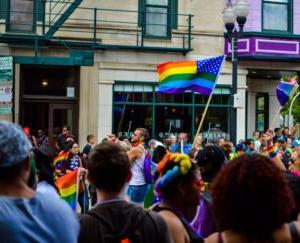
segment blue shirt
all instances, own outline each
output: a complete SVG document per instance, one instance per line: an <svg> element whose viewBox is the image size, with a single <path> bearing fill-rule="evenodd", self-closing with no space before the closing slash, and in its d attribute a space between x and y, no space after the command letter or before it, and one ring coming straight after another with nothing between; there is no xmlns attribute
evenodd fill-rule
<svg viewBox="0 0 300 243"><path fill-rule="evenodd" d="M73 243L77 242L79 231L79 224L75 214L66 203L59 199L37 192L35 196L31 198L19 198L3 196L0 196L0 231L1 241L8 243L15 243L20 242L25 243L56 242Z"/></svg>
<svg viewBox="0 0 300 243"><path fill-rule="evenodd" d="M174 153L176 152L181 153L181 150L180 143L176 143L178 144L174 144L170 146L170 152ZM192 147L192 145L187 143L188 144L184 144L183 147L183 152L184 154L188 154L189 151Z"/></svg>

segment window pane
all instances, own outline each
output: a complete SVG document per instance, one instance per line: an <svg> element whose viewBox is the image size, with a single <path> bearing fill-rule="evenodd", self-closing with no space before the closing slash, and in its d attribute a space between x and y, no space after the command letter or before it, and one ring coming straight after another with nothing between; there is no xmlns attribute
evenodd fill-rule
<svg viewBox="0 0 300 243"><path fill-rule="evenodd" d="M168 6L168 0L147 0L146 3L146 4L151 5L157 5L164 6Z"/></svg>
<svg viewBox="0 0 300 243"><path fill-rule="evenodd" d="M152 102L153 98L152 96L152 92L146 93L142 93L124 92L114 92L114 102L125 102L123 103L130 102Z"/></svg>
<svg viewBox="0 0 300 243"><path fill-rule="evenodd" d="M115 133L119 136L125 136L130 137L134 130L139 127L143 127L147 129L151 135L152 127L152 107L151 105L147 106L141 105L143 106L133 105L129 105L123 104L125 105L115 105L113 109L114 114L113 112L114 118L113 116L114 126L114 133Z"/></svg>
<svg viewBox="0 0 300 243"><path fill-rule="evenodd" d="M152 102L153 98L153 89L151 85L128 84L127 84L118 84L114 85L114 102Z"/></svg>
<svg viewBox="0 0 300 243"><path fill-rule="evenodd" d="M202 132L203 138L208 139L209 143L210 142L220 137L229 138L229 127L228 129L229 123L229 114L228 109L224 108L210 107L209 108L206 115L202 129ZM198 127L202 115L204 111L204 107L197 107L195 110L195 132Z"/></svg>
<svg viewBox="0 0 300 243"><path fill-rule="evenodd" d="M34 4L33 0L11 0L10 11L10 15L9 30L12 31L28 31L32 32L33 30L33 8Z"/></svg>
<svg viewBox="0 0 300 243"><path fill-rule="evenodd" d="M257 114L257 130L261 132L263 132L265 129L265 115L264 113L261 113Z"/></svg>
<svg viewBox="0 0 300 243"><path fill-rule="evenodd" d="M156 114L155 120L156 124L155 125L156 129L155 134L159 139L161 139L165 136L171 134L169 133L176 134L177 134L183 131L184 132L188 132L186 133L191 134L191 125L192 109L191 107L187 107L165 106L157 106L155 110L155 114Z"/></svg>
<svg viewBox="0 0 300 243"><path fill-rule="evenodd" d="M78 84L75 76L77 72L76 69L67 68L65 67L45 66L41 66L23 65L21 70L22 74L22 81L24 86L23 91L25 95L37 95L58 96L62 96L67 97L67 87L75 88L75 97L76 95L76 91Z"/></svg>
<svg viewBox="0 0 300 243"><path fill-rule="evenodd" d="M274 2L283 3L287 3L290 1L288 0L268 0L268 2Z"/></svg>
<svg viewBox="0 0 300 243"><path fill-rule="evenodd" d="M147 7L146 10L146 35L157 36L167 36L167 23L168 25L167 16L167 8L161 8Z"/></svg>
<svg viewBox="0 0 300 243"><path fill-rule="evenodd" d="M287 4L280 4L264 3L263 12L263 22L264 24L263 29L271 30L275 30L288 31L288 8Z"/></svg>
<svg viewBox="0 0 300 243"><path fill-rule="evenodd" d="M174 103L191 104L192 102L192 93L190 92L185 92L187 93L173 95L167 94L156 93L156 102L159 103Z"/></svg>
<svg viewBox="0 0 300 243"><path fill-rule="evenodd" d="M265 111L265 97L258 97L257 100L257 110L260 110Z"/></svg>

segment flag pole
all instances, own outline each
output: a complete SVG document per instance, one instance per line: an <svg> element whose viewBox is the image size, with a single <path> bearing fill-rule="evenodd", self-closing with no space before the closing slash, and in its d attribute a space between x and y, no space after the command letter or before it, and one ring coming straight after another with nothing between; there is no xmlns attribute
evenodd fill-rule
<svg viewBox="0 0 300 243"><path fill-rule="evenodd" d="M199 134L201 130L202 126L204 122L204 120L206 116L206 114L208 110L208 108L210 104L211 98L212 100L213 92L215 90L213 90L210 95L207 102L204 112L202 114L201 120L198 127L197 131L195 135L193 143L193 147L194 147L196 139L196 138Z"/></svg>
<svg viewBox="0 0 300 243"><path fill-rule="evenodd" d="M77 172L76 187L76 196L75 207L74 211L75 210L76 213L77 211L77 205L79 194L80 181L79 168Z"/></svg>
<svg viewBox="0 0 300 243"><path fill-rule="evenodd" d="M193 143L192 147L194 147L196 140L196 138L199 134L203 125L204 121L205 118L208 110L208 108L210 104L213 94L214 91L219 77L223 66L224 65L225 57L226 57L224 54L223 59L223 60L220 66L219 72L217 77L212 91L211 92L209 97L204 111L202 115L201 120L198 127L196 134L195 134Z"/></svg>

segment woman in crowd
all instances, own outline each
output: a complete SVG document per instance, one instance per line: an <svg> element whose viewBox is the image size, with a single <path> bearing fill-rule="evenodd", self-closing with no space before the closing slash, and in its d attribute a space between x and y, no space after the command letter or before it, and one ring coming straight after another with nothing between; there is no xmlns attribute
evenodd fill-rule
<svg viewBox="0 0 300 243"><path fill-rule="evenodd" d="M61 159L55 166L55 174L59 177L71 172L77 169L79 169L80 174L83 175L85 174L85 170L83 167L81 159L79 153L80 151L79 146L76 142L72 141L70 141L66 146L66 150L62 153L64 154L59 154L59 156L66 156L65 159ZM82 213L87 212L89 204L88 196L87 193L87 189L85 185L84 181L83 179L80 185L80 191L78 197L78 201L80 205Z"/></svg>
<svg viewBox="0 0 300 243"><path fill-rule="evenodd" d="M158 165L157 169L159 176L155 186L155 191L157 195L161 200L161 202L153 207L153 210L159 213L165 220L169 227L174 243L189 242L203 242L202 237L195 232L189 225L189 220L191 217L191 209L196 209L200 199L200 174L195 164L191 162L190 158L186 155L180 154L167 154L164 158Z"/></svg>
<svg viewBox="0 0 300 243"><path fill-rule="evenodd" d="M290 189L289 189L283 173L275 166L271 160L260 155L243 155L225 166L213 181L212 188L213 203L212 207L216 218L217 226L219 232L212 235L204 241L210 243L219 242L279 242L299 242L300 223L296 222L288 223L292 210L295 206Z"/></svg>
<svg viewBox="0 0 300 243"><path fill-rule="evenodd" d="M202 195L196 214L194 218L191 222L191 226L201 235L205 237L209 236L212 233L216 231L215 221L212 214L211 209L212 198L211 197L211 183L214 178L221 169L226 159L224 152L221 148L215 145L210 145L205 147L200 151L196 157L196 162L200 169L202 180L202 185L201 192L202 190Z"/></svg>

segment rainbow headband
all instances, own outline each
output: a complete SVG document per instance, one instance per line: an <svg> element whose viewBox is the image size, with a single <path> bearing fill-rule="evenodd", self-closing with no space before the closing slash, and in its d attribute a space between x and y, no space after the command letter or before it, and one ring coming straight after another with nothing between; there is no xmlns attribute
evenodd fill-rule
<svg viewBox="0 0 300 243"><path fill-rule="evenodd" d="M162 197L163 195L163 189L167 187L171 182L179 176L181 175L185 175L188 173L192 166L190 159L187 155L183 154L176 153L174 154L171 153L166 155L165 156L162 161L158 164L157 168L157 172L160 174L160 178L157 181L155 185L155 191L158 197ZM176 164L173 168L169 170L163 175L162 174L164 170L169 163L174 163Z"/></svg>

